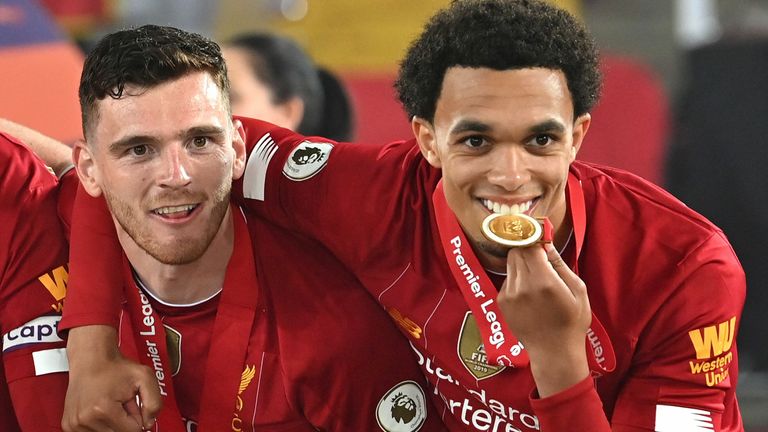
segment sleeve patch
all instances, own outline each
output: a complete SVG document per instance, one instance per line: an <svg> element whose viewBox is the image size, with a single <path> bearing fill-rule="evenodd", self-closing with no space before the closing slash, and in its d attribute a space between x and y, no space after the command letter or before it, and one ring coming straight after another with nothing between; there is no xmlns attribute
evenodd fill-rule
<svg viewBox="0 0 768 432"><path fill-rule="evenodd" d="M68 372L68 362L65 348L60 348L32 352L35 371L35 375L37 376L61 372Z"/></svg>
<svg viewBox="0 0 768 432"><path fill-rule="evenodd" d="M329 155L334 146L329 143L316 143L304 141L295 148L289 156L283 168L283 174L288 178L295 181L301 181L311 178L323 169L327 163Z"/></svg>
<svg viewBox="0 0 768 432"><path fill-rule="evenodd" d="M273 138L268 133L261 137L253 149L249 157L246 167L243 180L243 192L246 199L264 200L267 169L272 158L278 149L278 147Z"/></svg>
<svg viewBox="0 0 768 432"><path fill-rule="evenodd" d="M57 328L62 316L56 315L49 315L36 318L17 328L3 335L3 353L15 349L31 344L50 343L63 341L57 334Z"/></svg>
<svg viewBox="0 0 768 432"><path fill-rule="evenodd" d="M388 432L411 432L418 431L424 423L427 417L426 404L426 398L424 392L418 384L412 381L403 381L388 391L380 400L377 406L376 413L378 423L382 430Z"/></svg>
<svg viewBox="0 0 768 432"><path fill-rule="evenodd" d="M657 405L656 409L655 432L710 432L715 430L710 411L705 410L665 405Z"/></svg>

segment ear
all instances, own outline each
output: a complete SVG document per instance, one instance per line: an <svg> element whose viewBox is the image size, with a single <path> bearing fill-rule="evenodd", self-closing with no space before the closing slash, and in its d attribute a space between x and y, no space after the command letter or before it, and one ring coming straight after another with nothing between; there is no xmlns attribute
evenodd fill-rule
<svg viewBox="0 0 768 432"><path fill-rule="evenodd" d="M572 141L571 156L570 158L571 162L575 159L578 152L582 144L584 138L588 130L591 123L591 116L589 113L585 113L577 118L574 123L573 130Z"/></svg>
<svg viewBox="0 0 768 432"><path fill-rule="evenodd" d="M90 148L86 142L82 140L78 140L73 144L72 160L81 183L88 194L94 197L99 197L102 193L99 181L99 172Z"/></svg>
<svg viewBox="0 0 768 432"><path fill-rule="evenodd" d="M304 115L305 106L304 101L300 98L295 96L280 105L280 111L281 109L290 129L296 131L301 123Z"/></svg>
<svg viewBox="0 0 768 432"><path fill-rule="evenodd" d="M413 133L419 146L421 152L425 159L435 168L441 168L441 162L437 148L437 141L433 126L427 120L414 116L411 123Z"/></svg>
<svg viewBox="0 0 768 432"><path fill-rule="evenodd" d="M233 127L234 131L232 144L235 156L233 163L233 180L239 179L244 173L247 158L245 141L246 137L242 122L238 119L233 119Z"/></svg>

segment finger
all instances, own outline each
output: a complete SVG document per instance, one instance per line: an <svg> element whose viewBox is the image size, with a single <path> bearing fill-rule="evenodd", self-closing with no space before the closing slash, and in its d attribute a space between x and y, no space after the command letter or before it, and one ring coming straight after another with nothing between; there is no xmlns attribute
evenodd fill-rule
<svg viewBox="0 0 768 432"><path fill-rule="evenodd" d="M135 398L123 403L123 407L127 416L133 420L136 425L143 425L142 417L140 409L140 404L138 394Z"/></svg>
<svg viewBox="0 0 768 432"><path fill-rule="evenodd" d="M70 417L66 422L62 421L63 431L68 432L141 432L139 425L135 421L128 419L127 423L122 417L127 417L121 407L111 411L107 411L94 407L88 410L82 410Z"/></svg>
<svg viewBox="0 0 768 432"><path fill-rule="evenodd" d="M552 243L546 243L544 246L548 262L562 280L575 296L580 297L578 296L586 295L586 287L583 281L576 275L562 258Z"/></svg>
<svg viewBox="0 0 768 432"><path fill-rule="evenodd" d="M144 367L140 369L140 373L138 377L138 390L140 403L141 421L145 429L149 429L153 427L157 416L162 408L162 399L158 383L156 378L149 368Z"/></svg>

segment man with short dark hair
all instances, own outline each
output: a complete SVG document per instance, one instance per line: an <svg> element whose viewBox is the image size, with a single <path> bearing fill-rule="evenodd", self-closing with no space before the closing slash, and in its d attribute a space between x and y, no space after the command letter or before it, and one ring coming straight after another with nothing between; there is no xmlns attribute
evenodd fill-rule
<svg viewBox="0 0 768 432"><path fill-rule="evenodd" d="M411 118L415 139L382 146L358 146L307 138L262 122L242 119L249 155L245 174L234 190L248 208L286 228L314 238L333 252L388 312L408 338L431 385L434 400L444 404L446 426L455 431L740 431L742 427L735 391L738 370L735 340L745 293L744 274L721 230L657 187L628 173L575 160L592 120L589 114L600 89L596 49L586 30L566 12L535 0L457 0L434 16L406 54L397 82L398 93ZM104 240L90 238L86 244L101 244Z"/></svg>
<svg viewBox="0 0 768 432"><path fill-rule="evenodd" d="M207 38L173 28L150 25L106 35L86 58L79 91L86 142L76 143L72 157L86 193L105 197L114 222L120 241L101 251L116 260L114 267L76 268L72 278L97 277L100 272L118 276L111 290L123 292L122 313L109 323L119 328L120 351L144 364L155 377L164 407L157 420L159 431L348 430L444 430L424 391L424 380L406 342L350 274L329 253L305 253L317 249L313 242L260 220L230 203L231 184L245 169L245 149L241 124L230 116L226 70L219 47ZM106 396L88 403L89 392L69 391L66 405L76 414L63 416L64 430L139 430L141 425L115 421L140 385L131 381L106 388ZM110 370L79 360L91 351L72 334L71 384L109 375ZM68 304L65 327L78 324L94 313L87 302ZM78 236L78 228L97 229L75 209L73 235ZM334 287L326 293L315 292L319 281ZM119 359L112 349L98 352ZM72 257L83 257L75 246Z"/></svg>

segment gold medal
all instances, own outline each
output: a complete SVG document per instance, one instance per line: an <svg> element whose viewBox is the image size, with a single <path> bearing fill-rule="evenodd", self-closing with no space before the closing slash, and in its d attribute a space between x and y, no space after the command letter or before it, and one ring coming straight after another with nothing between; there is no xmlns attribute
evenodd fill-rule
<svg viewBox="0 0 768 432"><path fill-rule="evenodd" d="M482 224L482 232L488 239L504 246L511 247L521 247L528 246L539 241L551 241L545 234L545 228L544 223L530 216L523 214L496 214L495 213L486 217Z"/></svg>

